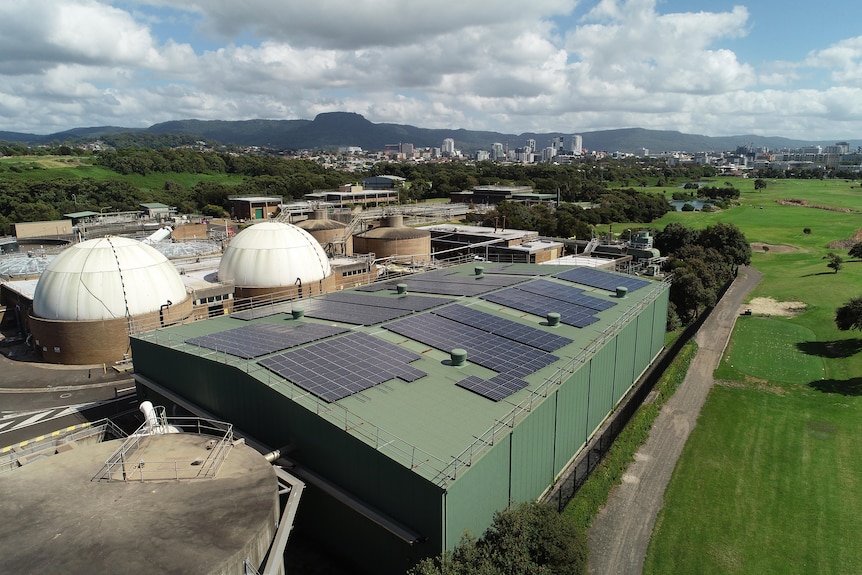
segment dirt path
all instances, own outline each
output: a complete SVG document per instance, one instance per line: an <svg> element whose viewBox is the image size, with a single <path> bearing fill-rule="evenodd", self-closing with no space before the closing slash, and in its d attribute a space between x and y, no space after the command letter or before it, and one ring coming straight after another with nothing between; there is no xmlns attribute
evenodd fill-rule
<svg viewBox="0 0 862 575"><path fill-rule="evenodd" d="M712 373L717 366L730 335L743 300L761 279L761 273L751 268L743 267L733 284L697 333L695 340L699 347L683 382L674 395L663 407L652 428L649 439L635 455L635 460L624 475L622 484L612 492L606 505L599 513L588 533L590 556L589 573L596 575L637 575L641 573L647 548L657 515L663 505L663 495L684 444L695 425L701 408L713 383Z"/></svg>

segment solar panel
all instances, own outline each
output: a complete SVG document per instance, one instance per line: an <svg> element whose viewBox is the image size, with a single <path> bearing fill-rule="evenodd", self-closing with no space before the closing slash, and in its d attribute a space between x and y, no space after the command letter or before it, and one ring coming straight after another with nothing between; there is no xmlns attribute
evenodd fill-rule
<svg viewBox="0 0 862 575"><path fill-rule="evenodd" d="M290 313L293 303L289 301L271 305L265 305L231 314L232 318L248 321L274 315L281 313Z"/></svg>
<svg viewBox="0 0 862 575"><path fill-rule="evenodd" d="M527 382L521 379L505 374L499 374L490 379L486 380L477 376L470 376L456 383L456 385L482 396L493 401L497 402L528 386Z"/></svg>
<svg viewBox="0 0 862 575"><path fill-rule="evenodd" d="M616 305L616 302L590 295L586 293L580 288L566 284L558 283L543 279L539 279L518 285L517 289L578 305L599 311L608 309Z"/></svg>
<svg viewBox="0 0 862 575"><path fill-rule="evenodd" d="M550 312L556 312L561 314L560 322L568 325L583 328L599 320L594 314L596 310L527 292L514 288L510 288L501 291L483 295L481 298L491 302L539 316L544 317Z"/></svg>
<svg viewBox="0 0 862 575"><path fill-rule="evenodd" d="M623 275L586 267L577 267L570 270L556 274L553 276L564 280L610 291L615 291L617 286L625 287L630 291L636 290L649 284L649 281L634 277Z"/></svg>
<svg viewBox="0 0 862 575"><path fill-rule="evenodd" d="M413 275L356 289L360 291L379 291L386 288L394 290L400 282L408 285L408 291L441 295L462 296L473 296L488 292L501 287L507 287L525 280L521 277L513 277L485 275L481 276L463 275L450 271L441 270L421 274Z"/></svg>
<svg viewBox="0 0 862 575"><path fill-rule="evenodd" d="M467 351L467 360L500 373L508 373L521 377L531 374L556 361L559 357L527 345L511 340L433 314L423 314L402 319L385 325L386 329L448 353L454 348L462 348Z"/></svg>
<svg viewBox="0 0 862 575"><path fill-rule="evenodd" d="M549 352L555 351L571 343L571 339L528 326L465 306L458 304L454 304L437 309L431 313L477 328L508 339L515 341Z"/></svg>
<svg viewBox="0 0 862 575"><path fill-rule="evenodd" d="M418 359L419 355L368 334L356 332L259 360L259 364L312 394L328 402L333 402L368 389L391 379L398 378L406 382L412 382L424 377L426 373L408 364Z"/></svg>
<svg viewBox="0 0 862 575"><path fill-rule="evenodd" d="M536 276L550 275L562 269L568 269L564 266L558 266L546 265L538 266L534 264L516 263L490 265L487 263L483 263L484 273L489 274L523 275Z"/></svg>
<svg viewBox="0 0 862 575"><path fill-rule="evenodd" d="M318 340L347 331L347 329L335 326L310 323L285 324L258 323L224 331L186 339L185 343L225 353L246 359L257 357Z"/></svg>
<svg viewBox="0 0 862 575"><path fill-rule="evenodd" d="M373 325L411 314L411 310L405 310L392 308L360 305L318 298L307 300L303 300L302 305L306 316L323 320L338 321L358 325Z"/></svg>

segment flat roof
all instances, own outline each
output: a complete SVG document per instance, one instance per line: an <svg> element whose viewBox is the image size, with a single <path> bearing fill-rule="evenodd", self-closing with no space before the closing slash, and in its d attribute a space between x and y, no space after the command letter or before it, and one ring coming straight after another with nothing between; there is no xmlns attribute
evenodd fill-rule
<svg viewBox="0 0 862 575"><path fill-rule="evenodd" d="M134 337L234 367L344 429L372 446L387 440L386 454L431 481L445 482L451 466L460 466L462 454L481 452L497 427L525 413L548 395L546 391L572 372L574 363L592 355L600 342L630 322L632 310L656 301L668 284L602 270L570 265L502 264L483 262L480 266L465 264L302 300L283 302L253 315L234 314L154 331ZM280 357L285 349L247 359L189 343L189 339L217 335L243 326L262 325L268 329L283 330L302 323L341 328L344 332L286 350L309 352L298 356L318 370L321 365L309 347L357 333L389 344L374 363L385 366L407 366L425 375L408 382L398 376L330 403L266 367L259 361ZM539 357L537 367L518 377L526 386L497 401L457 385L466 381L487 381L506 371L482 361L480 348L469 351L464 366L453 366L449 352L454 348L471 346L462 335L476 328L475 332L491 333L491 345L500 340L510 351L497 356L517 362L523 357ZM341 320L350 309L336 301L339 314L314 317L316 306L347 295L363 300L361 307L388 307L390 311L404 305L401 298L441 298L435 307L365 326ZM602 310L593 310L594 321L582 327L564 324L549 326L546 313L559 310L565 322L568 311L563 301L554 302L530 293L540 287L588 296ZM516 325L530 333L562 337L570 342L549 353L508 339ZM422 328L415 337L397 326L406 318L436 326L452 324L451 335L444 333L445 345L426 343ZM553 276L577 269L607 279L604 289ZM521 300L545 301L543 311L526 312L506 304L505 295L514 289ZM450 317L481 311L479 326L458 322ZM503 320L507 332L498 334L482 329L483 321ZM614 285L637 282L623 298L617 296ZM296 320L291 314L293 308L303 309L305 317ZM416 358L406 363L401 353L410 351ZM399 282L407 285L407 295L398 293ZM451 293L429 293L437 285ZM410 459L411 452L422 458L421 465Z"/></svg>
<svg viewBox="0 0 862 575"><path fill-rule="evenodd" d="M425 230L439 234L449 233L453 234L470 235L480 237L486 237L490 239L510 240L522 238L533 238L538 239L539 235L536 231L499 227L495 228L474 225L452 224L437 224L417 227L417 229Z"/></svg>
<svg viewBox="0 0 862 575"><path fill-rule="evenodd" d="M247 197L229 197L229 201L247 202L252 203L260 202L279 203L283 202L283 196L249 196Z"/></svg>

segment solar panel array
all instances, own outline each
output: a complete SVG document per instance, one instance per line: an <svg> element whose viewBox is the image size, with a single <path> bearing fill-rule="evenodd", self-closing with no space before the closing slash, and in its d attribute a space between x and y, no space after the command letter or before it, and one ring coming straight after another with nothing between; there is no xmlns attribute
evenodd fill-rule
<svg viewBox="0 0 862 575"><path fill-rule="evenodd" d="M291 313L293 303L289 301L270 305L265 305L230 314L232 318L248 321L283 313Z"/></svg>
<svg viewBox="0 0 862 575"><path fill-rule="evenodd" d="M461 323L468 325L511 340L516 341L547 352L553 352L571 343L571 339L533 327L524 325L514 321L500 317L458 304L453 304L433 311L434 314Z"/></svg>
<svg viewBox="0 0 862 575"><path fill-rule="evenodd" d="M439 350L448 352L455 348L462 348L467 351L467 357L469 361L500 373L506 373L519 377L525 376L555 362L558 357L549 353L509 339L432 314L423 314L402 319L386 325L386 329L433 347Z"/></svg>
<svg viewBox="0 0 862 575"><path fill-rule="evenodd" d="M408 285L408 291L441 295L462 296L473 296L488 292L499 288L513 285L523 281L524 278L498 275L490 275L476 276L462 275L446 270L439 270L414 276L410 276L386 282L379 282L366 287L356 288L360 291L379 291L385 289L395 289L400 282Z"/></svg>
<svg viewBox="0 0 862 575"><path fill-rule="evenodd" d="M408 315L415 311L420 311L448 303L449 299L424 296L409 295L398 298L390 298L350 292L341 292L305 300L297 304L303 308L306 316L323 320L338 321L358 325L373 325Z"/></svg>
<svg viewBox="0 0 862 575"><path fill-rule="evenodd" d="M249 359L312 342L344 332L349 330L341 327L309 323L284 324L258 323L206 335L186 339L185 343L230 354L240 358Z"/></svg>
<svg viewBox="0 0 862 575"><path fill-rule="evenodd" d="M419 355L368 334L357 332L335 338L259 360L259 364L321 399L330 403L368 389L395 377L407 382L415 381L428 374L408 364L419 359Z"/></svg>
<svg viewBox="0 0 862 575"><path fill-rule="evenodd" d="M550 312L556 312L560 314L560 322L572 326L582 328L597 322L599 318L595 316L596 310L514 288L507 289L481 296L485 300L539 316L544 317Z"/></svg>
<svg viewBox="0 0 862 575"><path fill-rule="evenodd" d="M518 263L498 264L483 263L484 273L489 274L524 275L530 276L545 275L550 275L561 269L566 269L566 266L561 266L547 265L537 266L534 264Z"/></svg>
<svg viewBox="0 0 862 575"><path fill-rule="evenodd" d="M557 278L576 283L610 291L615 291L617 286L625 287L630 291L636 290L649 284L650 281L630 276L622 275L587 267L577 267L570 270L553 275Z"/></svg>
<svg viewBox="0 0 862 575"><path fill-rule="evenodd" d="M616 305L616 302L590 295L580 288L543 279L539 279L516 286L518 289L539 295L577 305L598 311L602 311L610 308Z"/></svg>
<svg viewBox="0 0 862 575"><path fill-rule="evenodd" d="M493 401L498 402L512 394L528 386L528 383L522 379L505 374L499 374L487 380L477 376L470 376L456 383L456 385L463 388L471 391Z"/></svg>

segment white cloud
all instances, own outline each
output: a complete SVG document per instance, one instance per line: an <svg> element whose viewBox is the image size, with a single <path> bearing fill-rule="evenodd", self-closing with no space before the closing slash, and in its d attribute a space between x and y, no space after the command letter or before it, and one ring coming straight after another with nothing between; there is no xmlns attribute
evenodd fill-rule
<svg viewBox="0 0 862 575"><path fill-rule="evenodd" d="M404 2L400 0L319 0L315 3L262 0L43 0L27 5L0 3L0 129L46 133L78 126L113 125L136 127L173 119L310 118L323 111L354 111L373 121L518 133L526 131L583 131L634 126L721 135L744 132L812 139L853 136L862 126L856 107L862 86L862 36L811 51L804 62L749 62L730 47L752 28L749 11L741 5L726 11L671 13L658 0L541 0Z"/></svg>

